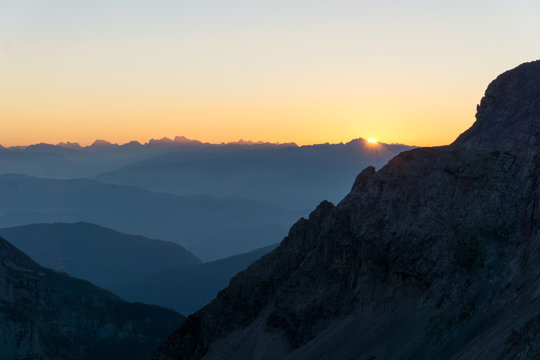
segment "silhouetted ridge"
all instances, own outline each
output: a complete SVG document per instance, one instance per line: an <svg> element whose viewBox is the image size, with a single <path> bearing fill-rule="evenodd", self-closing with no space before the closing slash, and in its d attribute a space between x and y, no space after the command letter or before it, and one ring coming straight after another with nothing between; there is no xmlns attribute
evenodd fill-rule
<svg viewBox="0 0 540 360"><path fill-rule="evenodd" d="M523 64L498 76L488 87L477 109L476 121L471 128L459 136L453 144L457 145L480 146L502 149L511 149L520 150L540 146L540 138L538 118L540 114L540 60Z"/></svg>

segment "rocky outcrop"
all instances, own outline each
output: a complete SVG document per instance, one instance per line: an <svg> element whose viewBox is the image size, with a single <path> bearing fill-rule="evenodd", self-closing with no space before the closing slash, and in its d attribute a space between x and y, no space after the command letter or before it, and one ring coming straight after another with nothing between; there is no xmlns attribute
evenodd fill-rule
<svg viewBox="0 0 540 360"><path fill-rule="evenodd" d="M401 153L378 171L369 167L358 176L350 192L336 207L325 201L306 219L298 221L278 248L237 275L214 301L187 319L154 353L153 359L397 359L539 359L540 277L540 182L539 126L540 122L540 65L538 61L522 65L500 76L490 84L479 106L476 123L449 146L417 149Z"/></svg>
<svg viewBox="0 0 540 360"><path fill-rule="evenodd" d="M175 312L154 306L137 303L128 303L109 292L94 286L90 283L40 266L23 253L0 237L0 359L20 360L109 359L144 359L184 318Z"/></svg>
<svg viewBox="0 0 540 360"><path fill-rule="evenodd" d="M538 100L538 93L540 85L540 72L538 72L538 62L523 64L512 70L502 74L488 86L485 94L477 108L477 120L471 128L458 137L454 144L469 147L481 147L485 149L522 151L535 150L540 142L538 137L539 131L540 104Z"/></svg>

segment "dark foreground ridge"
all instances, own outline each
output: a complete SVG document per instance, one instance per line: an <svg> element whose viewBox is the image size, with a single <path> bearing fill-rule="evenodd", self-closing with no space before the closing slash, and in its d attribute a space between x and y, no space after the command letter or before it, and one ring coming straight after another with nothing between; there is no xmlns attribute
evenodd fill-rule
<svg viewBox="0 0 540 360"><path fill-rule="evenodd" d="M378 171L368 167L358 176L351 191L336 207L325 201L306 219L298 221L278 248L237 275L213 302L190 317L154 352L153 359L371 359L540 359L540 182L539 126L540 122L540 61L522 65L501 75L489 86L478 110L476 123L450 146L410 150L399 155Z"/></svg>
<svg viewBox="0 0 540 360"><path fill-rule="evenodd" d="M86 281L73 278L66 274L47 269L40 266L5 240L0 237L0 359L37 360L85 359L90 360L100 359L129 360L146 358L152 351L184 318L176 312L158 307L136 303L128 303L108 291L99 288Z"/></svg>

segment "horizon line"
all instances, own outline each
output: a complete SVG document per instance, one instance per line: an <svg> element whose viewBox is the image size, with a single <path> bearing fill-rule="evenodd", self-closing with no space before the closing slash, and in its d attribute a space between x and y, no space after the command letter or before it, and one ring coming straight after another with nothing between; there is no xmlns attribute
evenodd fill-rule
<svg viewBox="0 0 540 360"><path fill-rule="evenodd" d="M215 142L203 141L196 139L190 139L184 136L175 136L174 138L164 137L158 139L152 138L143 143L137 140L133 140L122 143L112 142L102 139L97 139L86 145L81 145L78 141L72 142L68 140L56 143L40 142L23 145L13 145L5 146L0 143L0 148L9 149L24 149L35 146L43 145L74 149L83 149L95 147L119 147L131 144L135 146L164 145L202 145L225 146L229 145L250 146L266 146L297 147L323 145L334 145L347 144L357 140L361 140L367 143L369 138L357 137L345 142L326 142L298 145L295 141L285 142L277 142L257 140L258 141L239 139L240 140L225 142ZM395 142L389 143L376 139L379 144L400 146L417 147L416 145L411 145Z"/></svg>

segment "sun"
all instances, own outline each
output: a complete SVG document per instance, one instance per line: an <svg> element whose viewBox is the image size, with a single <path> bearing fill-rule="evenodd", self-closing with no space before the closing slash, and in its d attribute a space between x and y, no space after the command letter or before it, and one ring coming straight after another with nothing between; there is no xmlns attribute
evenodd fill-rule
<svg viewBox="0 0 540 360"><path fill-rule="evenodd" d="M378 140L377 142L377 139L373 138L369 138L368 141L368 143L375 144L377 144Z"/></svg>

